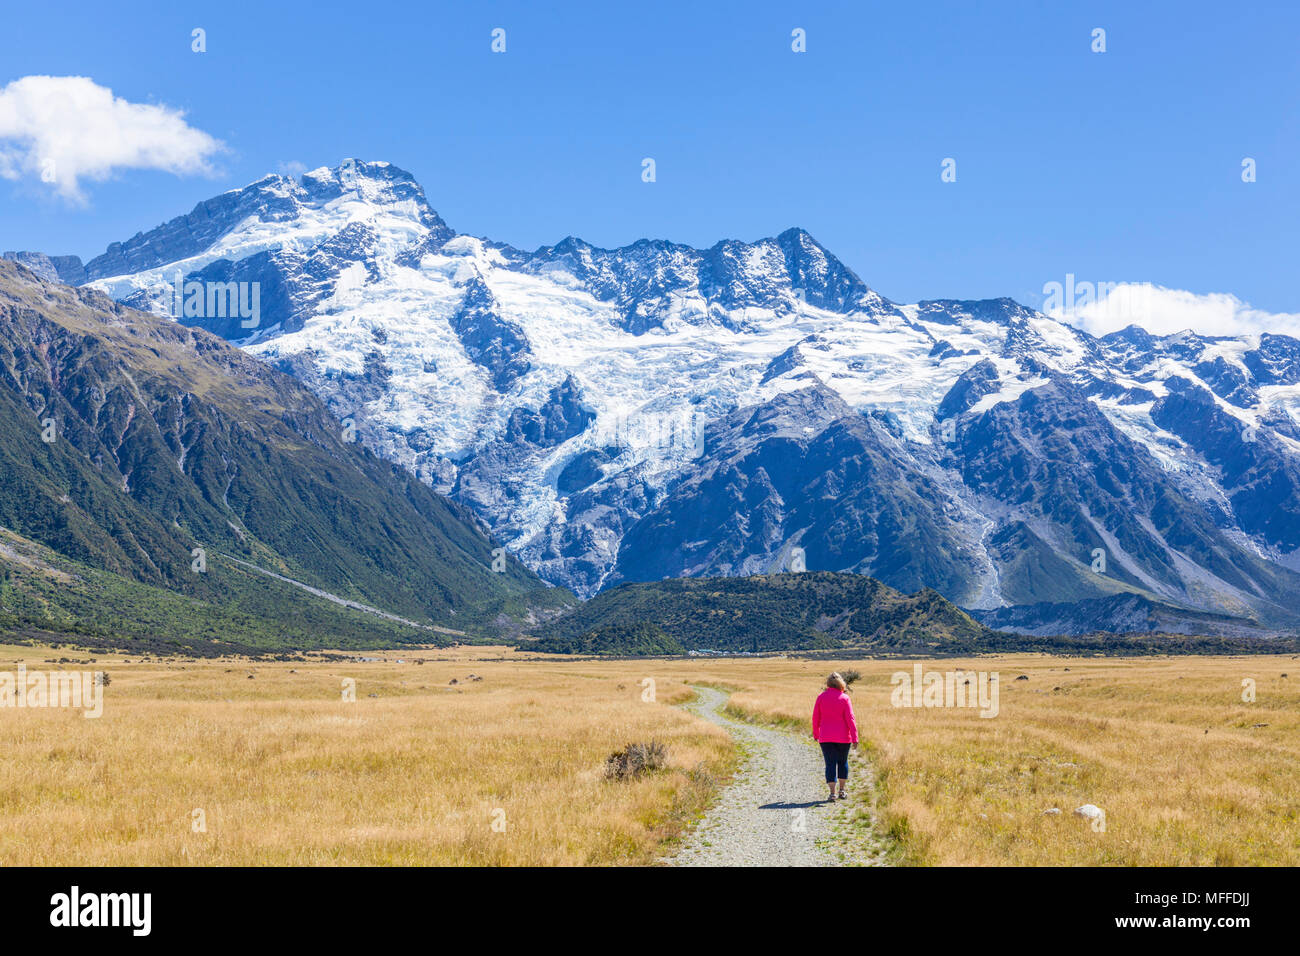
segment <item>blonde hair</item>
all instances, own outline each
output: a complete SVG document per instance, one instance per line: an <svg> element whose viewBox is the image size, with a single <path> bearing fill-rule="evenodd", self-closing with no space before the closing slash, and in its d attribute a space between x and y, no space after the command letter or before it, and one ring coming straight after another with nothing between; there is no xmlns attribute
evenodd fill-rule
<svg viewBox="0 0 1300 956"><path fill-rule="evenodd" d="M842 691L847 692L848 689L847 684L839 672L833 672L828 677L826 683L827 688L837 688Z"/></svg>

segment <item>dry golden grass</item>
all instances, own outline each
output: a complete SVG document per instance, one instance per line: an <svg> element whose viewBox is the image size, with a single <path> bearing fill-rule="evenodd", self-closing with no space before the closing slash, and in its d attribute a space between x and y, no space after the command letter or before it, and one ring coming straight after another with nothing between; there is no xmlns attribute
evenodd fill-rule
<svg viewBox="0 0 1300 956"><path fill-rule="evenodd" d="M1025 655L962 661L925 661L926 670L979 670L1000 672L1000 715L983 720L974 709L895 708L891 704L891 674L911 668L911 662L850 662L864 675L853 691L859 725L880 773L883 826L896 838L904 862L962 865L1295 865L1300 862L1300 662L1291 656L1140 659L1072 659ZM764 718L807 722L810 684L831 665L788 662L783 669L753 668L733 698L733 707ZM1106 811L1104 833L1071 812L1088 802ZM1242 680L1256 681L1256 702L1242 702ZM806 684L789 680L791 667L809 673ZM1055 806L1061 815L1043 814Z"/></svg>
<svg viewBox="0 0 1300 956"><path fill-rule="evenodd" d="M692 693L679 682L659 682L655 704L642 702L639 665L591 667L476 660L418 650L375 663L130 663L99 658L111 678L101 718L91 720L72 710L0 710L0 864L366 864L575 865L649 862L661 843L700 811L730 759L726 733L671 706ZM626 744L655 737L668 743L670 769L632 782L606 782L603 776L606 756ZM0 670L13 670L19 657L32 669L52 667L30 649L0 648ZM341 700L344 677L356 680L356 702ZM194 832L195 809L202 810L207 832Z"/></svg>
<svg viewBox="0 0 1300 956"><path fill-rule="evenodd" d="M864 673L853 694L866 749L880 770L881 829L892 835L900 862L950 864L1300 864L1300 661L1287 657L1074 660L1025 655L959 662L926 661L926 670L992 670L1001 673L1000 716L983 720L971 709L896 709L890 705L890 675L911 661L816 662L780 659L601 661L542 659L494 648L388 652L380 662L247 663L98 659L111 678L102 719L66 710L0 710L0 864L618 864L651 862L707 801L731 764L725 733L671 706L689 695L688 680L732 687L737 712L803 729L823 675L835 666ZM627 784L604 780L604 759L626 743L656 737L668 743L671 769ZM69 652L0 647L0 669L77 667L42 663L51 656L85 657ZM1086 802L1106 810L1104 833L1070 813ZM1257 702L1241 702L1241 681L1257 681ZM356 702L341 701L344 677L356 680ZM655 679L656 701L642 702L642 679ZM206 833L192 829L193 810L205 811Z"/></svg>

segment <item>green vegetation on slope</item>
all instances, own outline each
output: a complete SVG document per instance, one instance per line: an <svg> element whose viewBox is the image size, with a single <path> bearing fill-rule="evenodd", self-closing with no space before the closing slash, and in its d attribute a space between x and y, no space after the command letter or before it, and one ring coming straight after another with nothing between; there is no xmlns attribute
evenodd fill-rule
<svg viewBox="0 0 1300 956"><path fill-rule="evenodd" d="M631 655L707 651L751 652L860 648L936 650L980 649L992 633L930 588L908 596L864 575L827 572L805 572L743 577L680 579L622 585L601 593L582 606L540 627L537 649L554 652Z"/></svg>
<svg viewBox="0 0 1300 956"><path fill-rule="evenodd" d="M585 604L539 627L534 649L548 652L622 656L667 655L689 652L760 653L791 651L851 657L883 654L933 656L1021 652L1094 655L1210 654L1293 653L1300 649L1300 640L1156 633L1123 635L1091 633L1075 636L1041 636L995 631L981 624L930 588L908 596L864 575L829 572L805 572L743 577L680 579L624 585L602 592Z"/></svg>
<svg viewBox="0 0 1300 956"><path fill-rule="evenodd" d="M462 636L423 627L415 627L336 604L290 585L240 567L218 555L203 576L221 600L199 599L77 563L9 531L0 530L0 631L9 639L26 636L45 642L65 642L84 647L163 654L172 653L201 656L230 653L253 654L315 649L368 649L414 644L445 644Z"/></svg>
<svg viewBox="0 0 1300 956"><path fill-rule="evenodd" d="M210 334L125 308L96 293L40 281L14 264L0 261L0 524L87 566L217 607L245 609L267 585L250 574L196 574L191 570L194 548L204 548L210 567L222 552L338 595L419 622L481 634L516 627L534 611L561 608L574 599L568 592L547 587L512 557L500 574L491 569L494 544L467 510L440 497L413 476L348 439L344 428L305 387ZM277 621L295 631L299 601L259 605L269 634Z"/></svg>

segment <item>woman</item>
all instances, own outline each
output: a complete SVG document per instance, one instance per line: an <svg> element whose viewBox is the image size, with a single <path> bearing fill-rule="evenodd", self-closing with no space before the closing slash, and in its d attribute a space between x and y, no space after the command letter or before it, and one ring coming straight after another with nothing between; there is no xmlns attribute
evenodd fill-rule
<svg viewBox="0 0 1300 956"><path fill-rule="evenodd" d="M839 800L847 797L848 757L851 746L856 749L858 745L858 732L846 682L837 671L827 678L826 688L816 699L812 720L813 736L820 744L825 763L825 777L829 791L827 801L836 800L836 781L838 777Z"/></svg>

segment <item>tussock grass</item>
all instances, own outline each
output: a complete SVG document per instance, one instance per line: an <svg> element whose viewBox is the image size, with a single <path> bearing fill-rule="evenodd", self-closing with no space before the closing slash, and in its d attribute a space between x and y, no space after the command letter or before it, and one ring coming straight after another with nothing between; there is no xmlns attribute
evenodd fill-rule
<svg viewBox="0 0 1300 956"><path fill-rule="evenodd" d="M390 651L374 662L145 661L100 655L95 666L111 673L102 719L59 710L0 710L0 860L1 864L635 864L652 862L710 800L735 763L726 732L672 706L693 694L686 681L733 689L731 713L807 734L812 703L829 672L845 662L762 659L600 661L542 658L493 647ZM1297 865L1300 852L1300 661L1288 656L1077 659L1016 655L965 661L925 661L925 669L999 671L1000 714L983 720L974 709L894 708L889 677L913 662L857 660L853 698L865 747L853 759L872 759L880 775L872 822L902 863L996 865ZM608 781L605 761L632 741L662 741L668 760L662 771ZM0 668L81 668L82 653L0 646ZM1085 802L1104 808L1104 833L1071 813ZM1256 680L1256 702L1241 701L1243 678ZM356 680L356 702L340 699L344 677ZM193 810L203 809L207 832L194 831ZM841 840L869 839L847 826Z"/></svg>
<svg viewBox="0 0 1300 956"><path fill-rule="evenodd" d="M959 865L1296 865L1300 860L1300 662L1291 656L1077 659L1020 655L962 661L925 661L925 669L1000 671L1000 713L983 720L974 709L894 708L890 702L892 673L911 670L912 662L854 661L864 675L854 686L853 698L867 757L879 768L882 830L898 845L903 862ZM755 666L746 690L733 695L730 709L754 719L807 728L816 681L833 663L786 662L783 667ZM1104 832L1072 813L1088 802L1106 811ZM1242 702L1242 680L1256 680L1256 701ZM805 684L790 681L790 670L808 673Z"/></svg>
<svg viewBox="0 0 1300 956"><path fill-rule="evenodd" d="M730 746L725 732L670 706L693 692L677 681L659 680L655 702L643 702L639 666L587 674L581 666L455 659L453 655L416 651L429 662L417 666L407 651L373 663L105 662L96 664L114 675L99 720L61 709L0 711L0 863L7 865L361 864L594 865L652 862L661 844L702 811L729 767ZM618 782L605 780L605 758L628 741L654 739L667 747L663 769ZM0 671L25 654L29 669L49 667L30 648L0 649ZM344 677L356 680L356 702L341 700ZM195 810L201 810L207 832L195 832Z"/></svg>

